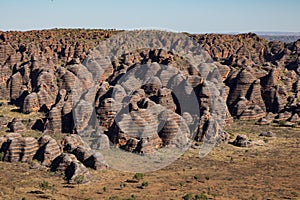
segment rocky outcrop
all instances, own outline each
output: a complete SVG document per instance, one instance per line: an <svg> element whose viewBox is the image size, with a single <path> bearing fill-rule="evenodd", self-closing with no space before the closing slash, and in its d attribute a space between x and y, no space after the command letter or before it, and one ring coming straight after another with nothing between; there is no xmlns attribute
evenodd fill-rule
<svg viewBox="0 0 300 200"><path fill-rule="evenodd" d="M265 144L266 143L262 140L257 140L253 141L249 139L248 138L246 135L238 135L234 141L232 142L228 142L231 144L238 147L251 148L249 147L264 146ZM263 133L262 135L266 136L270 135L270 133Z"/></svg>
<svg viewBox="0 0 300 200"><path fill-rule="evenodd" d="M31 137L22 137L20 134L16 133L10 133L0 139L1 143L1 147L0 152L3 152L4 156L2 157L3 161L12 162L28 162L32 161L38 149L38 143L36 139Z"/></svg>
<svg viewBox="0 0 300 200"><path fill-rule="evenodd" d="M10 132L26 132L27 128L26 127L22 121L22 119L19 119L15 118L8 124L8 128L10 129Z"/></svg>
<svg viewBox="0 0 300 200"><path fill-rule="evenodd" d="M36 93L34 92L32 93L31 93L25 97L22 108L22 112L26 114L28 114L34 112L38 112L40 109L38 97Z"/></svg>
<svg viewBox="0 0 300 200"><path fill-rule="evenodd" d="M23 137L18 133L10 133L0 138L0 147L1 161L12 162L24 162L31 163L30 168L37 168L41 165L48 167L50 167L51 171L55 171L62 172L70 183L83 183L88 182L91 176L89 170L85 167L88 167L97 170L102 170L107 168L108 166L104 158L101 153L92 151L89 147L82 146L82 141L79 135L66 137L63 143L65 151L71 152L69 153L62 153L62 149L56 140L47 135L43 136L38 140L32 137Z"/></svg>
<svg viewBox="0 0 300 200"><path fill-rule="evenodd" d="M270 42L252 33L235 35L210 34L200 35L189 35L213 58L208 62L204 63L199 67L187 62L186 58L163 49L136 49L120 54L113 62L103 66L97 58L97 51L91 51L100 41L119 32L117 31L87 30L48 30L44 31L18 32L1 32L0 43L0 97L20 107L21 111L26 114L40 111L46 113L46 117L40 125L40 130L47 134L62 133L75 133L93 138L90 145L97 149L109 148L109 142L126 150L134 152L149 152L165 146L184 146L193 134L181 129L196 121L198 130L194 137L198 140L207 139L206 135L213 134L206 130L217 117L225 119L225 123L230 123L231 115L241 120L260 120L259 124L267 124L285 121L294 126L299 125L300 71L299 41L290 44L274 41ZM10 131L17 132L25 130L21 122L13 121L10 126ZM197 105L188 106L183 103L191 96L191 92L195 93ZM165 47L169 46L165 37L153 40L153 44L160 44ZM154 116L152 110L157 110L161 112L161 116ZM174 49L181 48L183 43L174 43ZM162 113L156 105L161 105L166 111ZM94 121L99 121L99 127L91 126ZM226 100L228 108L222 105L221 100ZM134 125L135 129L130 132L127 127ZM140 67L145 67L142 73L138 74ZM225 112L225 116L220 117L220 111ZM132 77L124 82L124 77ZM192 44L185 43L188 49ZM228 87L223 87L222 81ZM270 112L276 115L271 117ZM123 128L117 127L121 124Z"/></svg>
<svg viewBox="0 0 300 200"><path fill-rule="evenodd" d="M203 48L206 52L200 55L205 59L208 54L212 57L198 66L189 62L185 56L177 55L176 50L184 45L189 48L193 45L191 41L174 43L173 51L168 51L168 38L154 38L152 44L163 46L165 48L141 48L125 50L121 48L114 49L116 53L123 52L110 63L101 57L105 50L102 46L93 50L104 38L109 38L119 31L85 30L48 30L44 31L16 32L0 32L0 98L10 100L11 104L17 105L24 114L42 112L46 114L45 119L21 120L1 117L1 126L9 128L10 133L0 139L0 150L3 154L2 160L10 162L30 162L34 159L44 166L50 166L51 170L62 172L70 183L82 183L88 181L90 177L88 169L102 170L108 167L104 157L97 151L115 146L127 151L142 154L150 154L161 148L171 148L185 149L193 139L210 143L227 141L230 136L221 129L232 120L231 116L244 120L259 120L258 124L265 124L277 123L281 125L297 127L300 122L300 41L288 44L276 41L269 42L252 33L235 35L210 34L189 36L197 41L199 49ZM231 144L241 147L250 147L254 145L264 145L259 141L252 141L240 134ZM37 140L31 137L25 138L19 134L29 129L37 129L44 132L44 136ZM59 143L52 136L61 133L71 133ZM260 135L269 138L273 133L265 132Z"/></svg>
<svg viewBox="0 0 300 200"><path fill-rule="evenodd" d="M52 162L50 167L51 171L55 172L59 172L63 174L68 182L71 183L75 183L79 184L88 182L90 180L91 176L90 172L89 171L83 164L78 161L74 155L66 153L64 153L59 156Z"/></svg>
<svg viewBox="0 0 300 200"><path fill-rule="evenodd" d="M260 134L259 135L259 136L266 137L276 137L276 134L270 131L266 131L268 132L263 132Z"/></svg>
<svg viewBox="0 0 300 200"><path fill-rule="evenodd" d="M61 110L59 110L59 109L55 107L49 112L45 126L45 132L49 134L54 133L61 133L62 131L62 121Z"/></svg>
<svg viewBox="0 0 300 200"><path fill-rule="evenodd" d="M99 170L106 169L108 166L102 154L93 150L84 142L80 136L76 134L72 134L72 135L65 137L62 141L62 143L64 151L72 154L76 156L77 159L87 167L97 170ZM94 149L102 149L98 146L96 147L99 147ZM106 141L109 142L107 137ZM100 139L104 137L102 137L97 138ZM102 146L103 149L106 146Z"/></svg>
<svg viewBox="0 0 300 200"><path fill-rule="evenodd" d="M39 148L34 158L35 159L40 162L43 164L41 165L49 166L54 159L61 154L62 150L61 148L55 139L51 138L49 135L45 135L38 140L39 146Z"/></svg>
<svg viewBox="0 0 300 200"><path fill-rule="evenodd" d="M297 42L286 44L276 41L269 42L261 38L254 34L250 33L249 34L229 35L218 35L214 34L198 35L192 35L210 54L214 60L230 67L230 71L228 77L224 76L225 83L230 87L230 91L227 101L231 114L234 116L240 117L236 114L236 106L241 97L245 98L250 101L251 106L259 107L264 111L276 113L285 112L289 104L287 99L297 96L299 89L293 90L299 78L297 59L299 56L299 51L297 51ZM244 106L246 113L250 112L248 106ZM219 67L222 74L226 74L221 67ZM289 112L293 113L295 112L289 109ZM238 68L242 68L241 72ZM252 117L248 119L254 119Z"/></svg>
<svg viewBox="0 0 300 200"><path fill-rule="evenodd" d="M116 144L122 148L128 151L132 152L145 153L149 153L156 149L160 147L161 143L161 139L159 137L157 132L158 126L158 121L156 121L155 114L153 111L155 108L153 103L153 107L145 108L141 108L136 105L140 102L132 102L135 106L131 104L129 106L131 107L128 114L122 114L117 120L118 125L114 124L116 128L117 132L112 132L108 135L112 140Z"/></svg>
<svg viewBox="0 0 300 200"><path fill-rule="evenodd" d="M82 139L79 135L75 134L72 134L69 136L64 137L61 143L62 143L63 149L63 150L71 153L73 151L79 146L83 146L84 147L89 148L89 147Z"/></svg>
<svg viewBox="0 0 300 200"><path fill-rule="evenodd" d="M231 144L235 146L242 147L249 147L253 144L251 144L251 139L250 141L246 135L238 135L236 138Z"/></svg>
<svg viewBox="0 0 300 200"><path fill-rule="evenodd" d="M109 167L105 160L103 156L100 152L96 152L94 153L83 161L83 164L87 167L91 168L95 170L103 170L108 168Z"/></svg>

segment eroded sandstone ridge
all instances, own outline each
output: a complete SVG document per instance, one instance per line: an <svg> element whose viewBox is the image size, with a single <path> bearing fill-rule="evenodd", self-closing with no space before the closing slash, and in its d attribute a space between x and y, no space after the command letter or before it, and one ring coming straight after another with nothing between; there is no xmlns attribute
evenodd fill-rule
<svg viewBox="0 0 300 200"><path fill-rule="evenodd" d="M231 35L217 35L213 34L207 35L193 35L194 38L204 47L214 60L226 66L221 66L221 71L225 71L224 76L225 83L230 89L227 101L228 107L232 115L242 120L256 120L261 119L261 123L271 123L275 118L279 121L287 121L292 124L297 124L298 122L300 103L299 105L300 96L299 89L300 59L299 55L300 42L299 40L293 43L287 44L277 41L268 42L254 34L250 33L249 34Z"/></svg>
<svg viewBox="0 0 300 200"><path fill-rule="evenodd" d="M217 64L224 81L229 88L227 100L227 104L232 115L242 119L258 119L270 112L276 114L289 112L276 117L295 121L299 112L299 90L300 84L299 77L300 69L299 65L300 41L288 44L275 41L269 42L253 33L236 35L219 35L215 34L197 35L191 35L210 55ZM0 32L0 54L1 72L0 93L2 99L7 99L21 107L24 113L36 112L42 108L49 111L56 102L60 89L68 90L73 86L70 85L77 73L72 64L79 64L85 59L87 54L103 39L108 38L118 31L84 30L46 30L44 31L14 32ZM127 57L126 63L135 56ZM69 112L65 109L64 117ZM53 111L54 119L55 121L55 111Z"/></svg>

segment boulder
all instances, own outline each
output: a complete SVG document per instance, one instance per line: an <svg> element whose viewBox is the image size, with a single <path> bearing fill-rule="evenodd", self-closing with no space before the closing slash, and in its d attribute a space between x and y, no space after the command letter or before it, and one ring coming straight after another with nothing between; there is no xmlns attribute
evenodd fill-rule
<svg viewBox="0 0 300 200"><path fill-rule="evenodd" d="M108 168L108 165L105 160L103 156L100 152L95 152L97 153L94 153L89 157L83 161L83 164L87 167L97 170L103 170Z"/></svg>
<svg viewBox="0 0 300 200"><path fill-rule="evenodd" d="M90 150L90 147L84 142L80 136L81 135L75 134L71 134L71 135L64 137L61 143L62 143L63 149L65 151L69 153L73 152L77 147L81 146L89 150Z"/></svg>
<svg viewBox="0 0 300 200"><path fill-rule="evenodd" d="M238 135L236 138L231 144L235 146L242 147L250 147L252 145L252 141L248 139L249 138L245 135Z"/></svg>
<svg viewBox="0 0 300 200"><path fill-rule="evenodd" d="M296 113L294 114L293 114L289 120L290 122L295 123L299 123L300 122L300 118L298 114Z"/></svg>
<svg viewBox="0 0 300 200"><path fill-rule="evenodd" d="M91 175L89 171L83 164L78 161L74 155L66 153L62 153L61 155L55 158L52 162L50 167L51 171L56 172L61 172L69 183L74 183L78 184L85 183L89 181L91 177Z"/></svg>
<svg viewBox="0 0 300 200"><path fill-rule="evenodd" d="M270 131L266 131L268 132L263 132L258 136L269 137L276 137L276 134Z"/></svg>
<svg viewBox="0 0 300 200"><path fill-rule="evenodd" d="M65 173L66 180L70 183L80 184L89 182L91 178L91 175L89 171L83 164L78 161L74 161L66 168Z"/></svg>
<svg viewBox="0 0 300 200"><path fill-rule="evenodd" d="M92 155L92 152L90 148L87 148L83 146L79 146L73 150L72 153L72 154L76 156L77 160L81 161L79 162L83 162L87 159Z"/></svg>

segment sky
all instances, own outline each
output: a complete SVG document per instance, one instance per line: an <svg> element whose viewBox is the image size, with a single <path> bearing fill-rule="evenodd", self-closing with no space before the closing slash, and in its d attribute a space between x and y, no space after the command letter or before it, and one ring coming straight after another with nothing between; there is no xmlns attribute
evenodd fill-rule
<svg viewBox="0 0 300 200"><path fill-rule="evenodd" d="M194 33L207 33L258 32L300 32L300 0L1 0L0 25L0 30L26 30L60 28L91 28L114 29L135 29L152 28Z"/></svg>

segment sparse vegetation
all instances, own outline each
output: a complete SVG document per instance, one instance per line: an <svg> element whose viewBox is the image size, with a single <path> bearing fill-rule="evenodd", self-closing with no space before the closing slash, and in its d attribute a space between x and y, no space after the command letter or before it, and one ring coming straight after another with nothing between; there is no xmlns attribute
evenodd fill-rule
<svg viewBox="0 0 300 200"><path fill-rule="evenodd" d="M121 183L120 185L120 189L122 189L126 187L128 185L125 183Z"/></svg>
<svg viewBox="0 0 300 200"><path fill-rule="evenodd" d="M83 175L79 175L75 177L74 182L79 185L80 184L82 184L84 180L84 176Z"/></svg>
<svg viewBox="0 0 300 200"><path fill-rule="evenodd" d="M227 130L232 140L236 134L245 134L250 138L256 140L257 133L263 129L274 129L279 137L264 139L265 144L255 149L249 146L249 151L221 144L212 150L210 154L199 162L196 148L202 145L199 141L195 143L195 149L191 149L176 161L164 169L149 173L145 182L143 173L136 173L128 182L133 183L126 187L123 177L132 177L131 173L124 174L111 170L105 173L97 171L91 172L95 178L91 185L84 185L79 189L79 184L83 183L86 177L77 175L73 181L78 184L78 188L72 185L65 185L57 180L59 175L46 173L43 166L38 166L39 169L28 170L24 163L17 163L9 164L2 162L0 166L1 173L0 196L5 195L2 199L19 199L25 195L30 199L43 198L59 199L63 197L54 194L54 187L62 188L66 199L91 199L108 199L124 199L124 194L129 194L137 188L147 188L149 196L153 190L159 188L160 192L148 198L155 199L162 199L179 198L187 192L183 199L206 199L210 196L214 196L213 190L228 199L236 192L238 198L250 198L263 199L266 192L273 198L283 198L298 197L297 189L297 176L292 173L299 164L299 130L292 120L284 121L289 116L282 113L284 118L276 117L274 121L278 127L253 125L253 122L242 122L234 119L234 125ZM1 98L11 98L19 106L14 106L5 100L0 106L0 116L2 121L0 128L0 137L8 133L7 123L13 118L22 118L27 129L39 120L38 130L19 131L22 136L27 136L38 138L42 135L42 128L52 124L45 114L55 107L61 110L59 116L53 118L53 124L61 125L70 118L65 115L72 96L68 88L65 103L61 102L57 105L49 105L55 102L50 102L46 110L34 106L34 110L44 110L45 113L39 112L24 114L20 111L20 106L25 105L21 101L26 93L40 92L37 104L43 104L41 100L47 96L55 98L60 88L52 94L51 89L43 91L49 81L40 85L35 79L45 79L37 76L36 67L49 65L44 62L50 63L54 77L53 81L60 87L67 78L67 73L62 80L64 70L60 70L58 66L63 66L74 74L77 69L71 69L72 58L79 58L81 62L93 49L101 41L117 32L99 30L69 29L53 29L55 30L20 32L16 31L6 33L0 31L1 49L1 61L10 61L2 64L2 71ZM237 104L242 96L249 100L249 104L266 103L266 110L282 110L286 100L291 102L284 107L288 114L295 114L295 100L289 101L287 97L300 98L296 90L299 79L296 72L299 64L298 43L293 44L271 43L251 33L234 36L213 34L198 35L186 34L191 37L207 50L215 64L228 65L228 70L223 66L219 66L226 81L225 84L230 87L227 95L232 98L228 102L233 108L242 109L242 104ZM177 71L185 69L189 56L186 52L181 55L174 55L166 58L163 51L157 55L154 50L154 55L145 55L141 62L160 62L159 60L170 62L174 59L179 65ZM118 80L115 76L122 72L114 69L130 70L132 61L129 51L129 60L126 56L113 64L113 70L107 69L100 82ZM193 71L184 74L190 82L204 77L199 77ZM261 111L254 116L257 110L251 107L246 103L247 110L252 111L251 117L260 118ZM246 84L248 89L246 96L241 93L237 83ZM143 53L133 54L134 64L138 65ZM50 135L59 142L63 135L58 128L58 134ZM11 76L19 72L23 77L18 81ZM263 81L259 84L261 89L254 90L256 83L255 79ZM249 72L256 78L252 80L251 75L239 73L242 69ZM197 86L196 91L201 93L202 85ZM53 195L46 194L48 189L52 189ZM268 78L273 68L275 76ZM90 195L97 195L86 198L85 194L90 191ZM142 199L148 196L139 191ZM213 72L211 77L218 81L220 77L215 77ZM204 194L196 194L200 187ZM109 92L101 97L111 97ZM128 200L137 199L133 194ZM12 50L6 51L8 43ZM231 186L230 194L225 188ZM170 195L169 189L177 191ZM0 160L3 160L4 153L0 154ZM104 127L110 131L114 127ZM31 149L22 144L23 149ZM273 99L268 103L269 97L278 99ZM38 186L41 190L32 190ZM17 189L22 183L22 190ZM103 193L96 192L103 188ZM254 193L249 190L257 188ZM260 185L268 187L252 187ZM11 152L18 148L12 147ZM264 106L258 105L264 111ZM280 188L276 183L281 182ZM11 91L4 91L4 87ZM165 162L161 156L160 161ZM178 106L176 110L181 111ZM211 110L207 109L209 115ZM110 111L105 113L111 115ZM104 80L106 76L110 78ZM56 184L50 185L49 182Z"/></svg>
<svg viewBox="0 0 300 200"><path fill-rule="evenodd" d="M269 139L265 138L262 140L266 143L270 142L269 141Z"/></svg>
<svg viewBox="0 0 300 200"><path fill-rule="evenodd" d="M286 125L286 121L280 121L278 122L279 126L285 126Z"/></svg>
<svg viewBox="0 0 300 200"><path fill-rule="evenodd" d="M133 180L134 179L138 181L142 180L144 178L144 174L142 173L137 173L133 176Z"/></svg>
<svg viewBox="0 0 300 200"><path fill-rule="evenodd" d="M194 195L190 193L187 194L182 197L183 199L184 200L208 200L208 199L207 195L203 194L198 194Z"/></svg>
<svg viewBox="0 0 300 200"><path fill-rule="evenodd" d="M296 192L294 192L290 193L294 196L292 197L299 197L299 194Z"/></svg>
<svg viewBox="0 0 300 200"><path fill-rule="evenodd" d="M193 199L198 200L208 200L208 199L207 195L203 194L199 194L195 195L195 198Z"/></svg>
<svg viewBox="0 0 300 200"><path fill-rule="evenodd" d="M104 186L102 190L104 191L102 192L107 192L107 187Z"/></svg>
<svg viewBox="0 0 300 200"><path fill-rule="evenodd" d="M193 200L194 198L193 194L189 193L187 194L182 197L183 199L184 200Z"/></svg>
<svg viewBox="0 0 300 200"><path fill-rule="evenodd" d="M141 185L141 187L142 189L148 186L150 184L146 181L144 181Z"/></svg>
<svg viewBox="0 0 300 200"><path fill-rule="evenodd" d="M277 138L266 138L270 141L266 146L253 149L236 148L230 145L222 144L214 148L210 154L200 162L197 158L198 152L196 149L191 149L182 156L181 158L165 169L149 173L149 177L144 174L121 173L111 170L92 172L95 179L92 184L82 185L79 190L75 185L67 185L61 181L60 173L51 173L41 170L31 171L25 163L18 163L12 164L1 162L0 169L3 171L10 171L10 173L2 173L0 188L4 195L7 194L3 199L10 199L10 197L17 199L34 199L42 196L55 199L73 199L75 196L81 199L115 199L119 200L148 199L178 199L182 198L199 199L214 198L215 196L229 198L233 197L227 193L227 188L231 187L234 194L233 198L240 199L246 197L250 199L252 194L248 188L254 185L266 184L265 181L247 179L247 177L257 174L266 181L265 172L272 166L272 170L267 174L273 176L275 181L281 180L285 177L278 173L279 170L292 181L284 183L284 187L280 191L274 190L268 194L271 199L287 197L295 200L299 197L294 185L297 181L293 171L295 166L299 164L299 154L297 154L297 148L289 148L299 146L299 130L288 127L258 126L251 122L240 122L238 121L230 126L230 132L237 134L242 133L248 135L252 140L263 139L257 135L263 131L271 131L277 134ZM265 191L263 187L256 190L255 199L264 198ZM138 197L133 196L129 197L130 194L135 192L137 188L141 188L145 188L146 194L141 191ZM161 195L153 192L159 184L162 189ZM130 183L124 182L124 177L131 177L135 182ZM286 163L287 156L290 161L283 169L281 163ZM65 192L66 198L61 198L61 189ZM18 189L13 193L14 187L7 187L7 185L12 184ZM272 186L270 180L267 185L272 188L277 187L277 185ZM24 189L20 190L18 185L21 181ZM245 179L247 180L247 185L240 181ZM202 183L201 192L196 193ZM232 165L230 162L231 158L235 161ZM253 163L255 163L255 171L253 168ZM124 189L119 191L119 186ZM33 190L34 186L39 190ZM276 148L278 146L282 147L280 149ZM81 178L76 178L79 182ZM294 192L290 189L294 187ZM204 181L208 179L213 181ZM266 159L265 155L269 155ZM183 168L187 169L183 172ZM235 176L231 176L234 172ZM52 191L60 191L55 193Z"/></svg>
<svg viewBox="0 0 300 200"><path fill-rule="evenodd" d="M119 196L115 195L110 197L109 196L109 200L121 200L121 198Z"/></svg>
<svg viewBox="0 0 300 200"><path fill-rule="evenodd" d="M0 152L0 160L1 162L4 158L4 152Z"/></svg>
<svg viewBox="0 0 300 200"><path fill-rule="evenodd" d="M39 188L43 190L53 189L52 188L52 186L50 186L49 182L44 180L43 182L39 183Z"/></svg>
<svg viewBox="0 0 300 200"><path fill-rule="evenodd" d="M181 188L185 185L183 184L185 183L181 182L179 184Z"/></svg>
<svg viewBox="0 0 300 200"><path fill-rule="evenodd" d="M130 198L124 199L125 200L136 200L136 197L133 193Z"/></svg>
<svg viewBox="0 0 300 200"><path fill-rule="evenodd" d="M200 178L200 176L199 175L195 175L194 178L195 180L199 180Z"/></svg>

